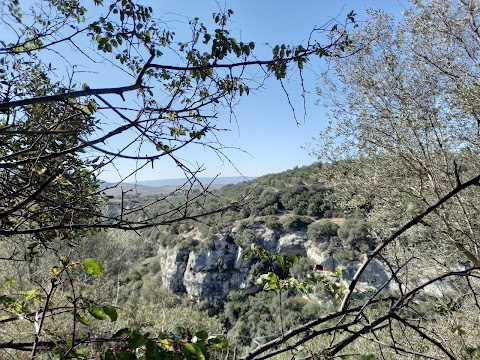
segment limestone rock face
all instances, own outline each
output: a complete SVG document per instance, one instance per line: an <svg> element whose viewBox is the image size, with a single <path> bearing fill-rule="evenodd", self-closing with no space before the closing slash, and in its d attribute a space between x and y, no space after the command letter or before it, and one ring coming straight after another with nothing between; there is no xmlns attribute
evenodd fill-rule
<svg viewBox="0 0 480 360"><path fill-rule="evenodd" d="M341 263L335 260L333 254L328 251L322 251L310 242L307 245L307 257L315 263L323 266L323 268L329 271L334 271L337 267L341 269L343 279L350 281L354 276L362 264L362 261L357 261ZM374 258L365 270L359 280L357 287L360 292L363 292L376 289L383 285L389 279L390 275L385 264Z"/></svg>
<svg viewBox="0 0 480 360"><path fill-rule="evenodd" d="M360 277L357 289L361 292L378 289L387 282L391 275L387 271L387 267L383 263L376 259L373 259L364 271ZM342 268L342 275L345 279L350 280L352 279L360 267L361 267L362 263L358 261L355 261L345 266L340 265L339 267Z"/></svg>
<svg viewBox="0 0 480 360"><path fill-rule="evenodd" d="M189 256L185 271L183 275L183 283L187 293L196 298L224 298L232 290L240 289L245 280L245 276L248 269L241 269L246 266L241 261L242 250L234 242L230 236L218 236L213 241L212 245L208 248L193 252Z"/></svg>
<svg viewBox="0 0 480 360"><path fill-rule="evenodd" d="M183 277L190 254L188 251L175 248L166 248L160 247L157 256L161 264L162 273L161 274L162 282L165 287L176 293L181 293L186 291L183 281Z"/></svg>
<svg viewBox="0 0 480 360"><path fill-rule="evenodd" d="M293 254L298 256L303 257L307 255L307 250L306 246L307 240L307 236L306 232L298 231L298 232L287 234L279 238L277 244L277 253L281 255L288 254Z"/></svg>
<svg viewBox="0 0 480 360"><path fill-rule="evenodd" d="M157 257L161 267L163 285L174 292L187 293L193 298L200 299L225 298L231 290L247 290L252 287L255 280L247 275L252 262L241 262L244 250L235 244L232 237L218 235L208 248L196 249L191 251L181 250L175 247L160 247Z"/></svg>
<svg viewBox="0 0 480 360"><path fill-rule="evenodd" d="M199 300L212 299L225 299L230 291L240 291L250 294L260 290L255 284L256 276L251 274L251 268L256 266L257 260L242 261L243 255L247 249L243 248L235 243L234 238L237 234L233 228L230 235L217 235L209 246L197 248L190 251L173 247L160 247L157 258L160 263L162 281L164 286L176 293L187 293L191 298ZM337 263L331 254L316 247L308 240L306 232L299 231L292 233L283 234L264 227L257 227L251 232L257 240L267 251L279 254L294 254L300 257L308 257L313 263L320 264L327 270L333 271L337 267L342 268L342 275L345 280L351 280L361 264L360 260L344 264ZM360 289L366 291L380 287L389 277L386 267L379 261L374 259L360 279Z"/></svg>

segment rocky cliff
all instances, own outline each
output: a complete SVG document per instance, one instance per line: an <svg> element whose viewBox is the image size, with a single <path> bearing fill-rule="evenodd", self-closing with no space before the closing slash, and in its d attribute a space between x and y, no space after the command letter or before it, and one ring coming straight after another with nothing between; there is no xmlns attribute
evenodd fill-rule
<svg viewBox="0 0 480 360"><path fill-rule="evenodd" d="M162 247L158 250L157 258L160 264L163 285L176 293L187 293L189 297L200 300L217 298L223 299L232 291L242 291L248 294L260 290L255 285L256 275L252 270L257 260L242 261L246 247L239 246L235 240L237 233L235 227L228 235L216 235L208 246L190 250L180 249L174 246ZM280 254L292 254L309 259L311 263L320 264L326 269L333 271L336 267L342 268L344 279L350 280L360 265L360 261L354 261L347 264L338 264L329 252L313 245L311 241L308 241L306 232L300 231L289 233L278 232L264 227L256 227L252 232L252 238L258 244L263 246L269 252ZM386 267L381 263L375 260L361 278L361 290L371 290L380 286L389 278Z"/></svg>

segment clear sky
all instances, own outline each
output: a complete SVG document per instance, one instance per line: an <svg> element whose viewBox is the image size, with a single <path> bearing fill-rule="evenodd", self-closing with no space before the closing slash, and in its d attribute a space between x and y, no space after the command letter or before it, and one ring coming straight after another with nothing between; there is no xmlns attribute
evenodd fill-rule
<svg viewBox="0 0 480 360"><path fill-rule="evenodd" d="M296 122L285 95L276 80L268 81L264 90L243 98L235 110L236 122L230 122L226 118L223 123L231 131L221 134L221 140L224 145L242 150L228 149L225 153L233 165L226 161L222 161L213 153L198 148L182 153L184 159L194 164L204 165L206 169L200 176L256 176L283 171L298 166L308 165L315 161L304 148L323 128L327 122L325 114L326 110L314 103L317 98L315 91L316 80L315 73L320 73L320 67L305 72L305 85L307 92L307 117L303 120L303 108L298 85L299 80L296 76L287 84L295 106L300 124ZM176 20L169 24L180 34L187 18L211 19L211 14L222 8L234 9L233 28L243 40L255 41L257 45L256 53L268 55L268 48L264 43L276 44L286 43L299 44L306 41L311 30L333 18L343 19L348 12L353 10L358 14L356 18L360 22L365 16L365 9L369 7L384 9L400 18L406 2L399 3L395 0L352 0L348 1L308 0L295 2L286 0L268 1L249 0L235 1L218 1L164 0L156 10L165 13L164 19ZM137 180L161 179L181 177L182 173L172 164L159 162L153 169L149 166L137 174ZM102 173L101 178L108 181L116 180L116 175L114 171ZM116 164L125 173L133 168L134 164L120 164Z"/></svg>

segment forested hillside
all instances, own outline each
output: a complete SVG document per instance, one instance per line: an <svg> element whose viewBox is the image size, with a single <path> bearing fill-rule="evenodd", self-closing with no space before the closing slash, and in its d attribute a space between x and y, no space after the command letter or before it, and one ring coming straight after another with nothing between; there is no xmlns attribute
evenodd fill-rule
<svg viewBox="0 0 480 360"><path fill-rule="evenodd" d="M190 2L177 14L164 9L173 4L131 0L41 0L35 2L8 0L0 2L0 316L0 359L198 360L332 359L480 359L480 156L480 1L474 0L402 0L392 14L390 1L359 14L345 11L299 34L297 29L332 5L326 2L280 3L268 8L262 3L237 2L248 30L278 26L267 42L239 29L233 11L217 1L211 13L203 2ZM230 155L238 151L236 139L225 132L247 125L246 146L277 149L269 159L283 170L294 155L295 134L282 128L281 116L299 127L311 120L322 120L318 138L306 133L307 151L316 157L317 163L219 188L202 180L210 162L237 168ZM183 183L135 194L128 182L152 177L147 175L183 176ZM314 103L328 113L309 120L307 108ZM247 114L236 108L248 95ZM248 167L266 170L276 165L257 163ZM285 130L288 140L277 139L276 130ZM263 91L271 104L258 101Z"/></svg>
<svg viewBox="0 0 480 360"><path fill-rule="evenodd" d="M334 298L321 286L307 296L296 289L287 290L280 300L275 292L265 293L256 281L263 274L273 270L286 280L291 276L315 284L307 278L316 264L314 259L308 257L306 244L335 258L335 264L345 266L363 251L372 247L374 243L370 238L361 213L347 214L335 204L334 189L327 187L322 163L261 177L255 180L225 187L214 191L203 201L189 210L193 212L213 210L234 202L236 207L193 221L176 222L170 226L149 229L135 233L122 230L109 230L96 235L86 235L80 239L69 256L72 260L93 257L103 266L103 276L97 280L82 285L83 298L93 296L96 302L112 303L118 312L118 321L108 326L93 318L80 326L93 337L101 338L106 331L113 332L127 326L142 332L169 331L180 325L191 331L206 329L215 334L225 334L236 351L244 351L261 339L273 338L286 329L316 318L321 307L334 309ZM206 250L206 259L200 265L200 271L212 273L214 277L228 272L227 259L233 249L238 267L233 267L223 284L229 282L229 287L220 292L215 289L215 279L210 279L197 287L206 286L200 293L187 293L184 277L189 255ZM281 255L297 254L293 267L282 268L277 261L263 263L258 256L242 261L242 256L251 249L252 243ZM45 256L39 262L25 266L25 273L33 274L8 288L11 294L31 288L36 274L38 282L44 275L45 267L56 262L54 257ZM122 200L125 208L143 207L145 203L155 202L158 196L127 197ZM167 207L155 206L148 209L153 212L164 213L184 201L185 192L171 197ZM173 268L174 274L167 274L168 257L178 258L183 268ZM114 211L120 199L114 197L106 207L108 211ZM8 279L19 271L17 267L3 270ZM332 259L324 258L324 264L335 270ZM20 330L13 324L9 331L20 334ZM32 298L25 302L25 306L32 306L36 299ZM200 274L193 274L193 282L199 281ZM11 339L7 334L1 341L5 342ZM148 317L149 312L157 314L154 318ZM239 277L238 281L230 281L235 276ZM279 305L283 315L278 316Z"/></svg>
<svg viewBox="0 0 480 360"><path fill-rule="evenodd" d="M230 345L211 354L221 357L250 352L260 343L279 338L290 329L302 329L304 324L315 323L326 314L334 313L360 266L363 257L377 246L380 240L374 236L375 208L372 204L352 210L339 204L343 194L337 194L335 188L345 186L334 176L351 162L333 164L317 163L215 190L206 198L189 209L192 213L214 210L232 204L236 205L198 220L187 220L167 226L134 232L113 229L97 234L84 234L71 250L68 246L57 249L59 253L69 250L69 260L94 258L102 265L102 276L94 279L76 275L76 289L82 293L77 315L79 336L101 339L124 328L134 329L139 334L207 331L211 335L224 335ZM24 299L18 305L26 312L43 299L39 292L28 290L49 278L48 268L57 261L55 256L44 255L34 263L17 264L13 267L3 267L6 294L13 299ZM353 300L361 303L372 294L393 300L397 298L399 289L390 281L391 275L387 258L372 263L360 279L352 295ZM457 284L446 280L426 288L411 310L427 314L433 306L441 317L453 307L463 306L459 299L463 294ZM4 325L3 344L12 339L11 333L26 343L30 337L28 323L9 322ZM189 196L195 196L195 191L182 191L169 198L169 205L148 207L152 214L166 214ZM123 206L127 209L143 208L145 204L157 203L159 195L123 197ZM68 329L69 319L60 315L45 321L47 332L59 336ZM427 229L405 238L406 243L396 251L408 252L409 241L419 242L419 236L423 236L425 249L430 249ZM363 342L350 346L351 351L375 353L375 347ZM320 336L320 343L312 342L301 353L316 352L324 338ZM113 198L106 206L106 211L118 211L119 198ZM20 282L8 282L20 269L25 275ZM422 270L420 278L411 277L412 284L431 273ZM115 312L111 313L101 304L111 304ZM461 331L475 331L464 323ZM114 315L116 322L101 321ZM411 217L415 209L405 210ZM81 303L87 304L86 310L81 310ZM437 326L443 323L436 318ZM293 337L294 342L302 337Z"/></svg>

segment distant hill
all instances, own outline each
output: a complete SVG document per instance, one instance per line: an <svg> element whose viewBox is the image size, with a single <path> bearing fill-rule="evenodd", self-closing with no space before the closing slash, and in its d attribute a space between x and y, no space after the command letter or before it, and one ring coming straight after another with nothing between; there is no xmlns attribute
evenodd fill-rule
<svg viewBox="0 0 480 360"><path fill-rule="evenodd" d="M211 183L216 185L220 185L235 184L246 181L254 180L256 177L246 177L239 176L235 177L219 177L215 178L209 177L199 177L198 179L203 185L207 185ZM145 186L155 186L155 187L171 185L183 185L187 181L183 178L178 178L176 179L152 180L139 181L137 184Z"/></svg>
<svg viewBox="0 0 480 360"><path fill-rule="evenodd" d="M136 183L129 183L125 182L117 184L101 181L101 187L105 189L105 193L110 196L120 197L122 193L130 195L136 195L145 196L162 194L166 194L174 191L186 183L186 179L179 179L152 180L140 181ZM234 184L255 179L255 177L225 177L211 178L205 177L197 179L205 186L209 185L210 190L219 189L225 185ZM198 183L193 187L199 187Z"/></svg>

